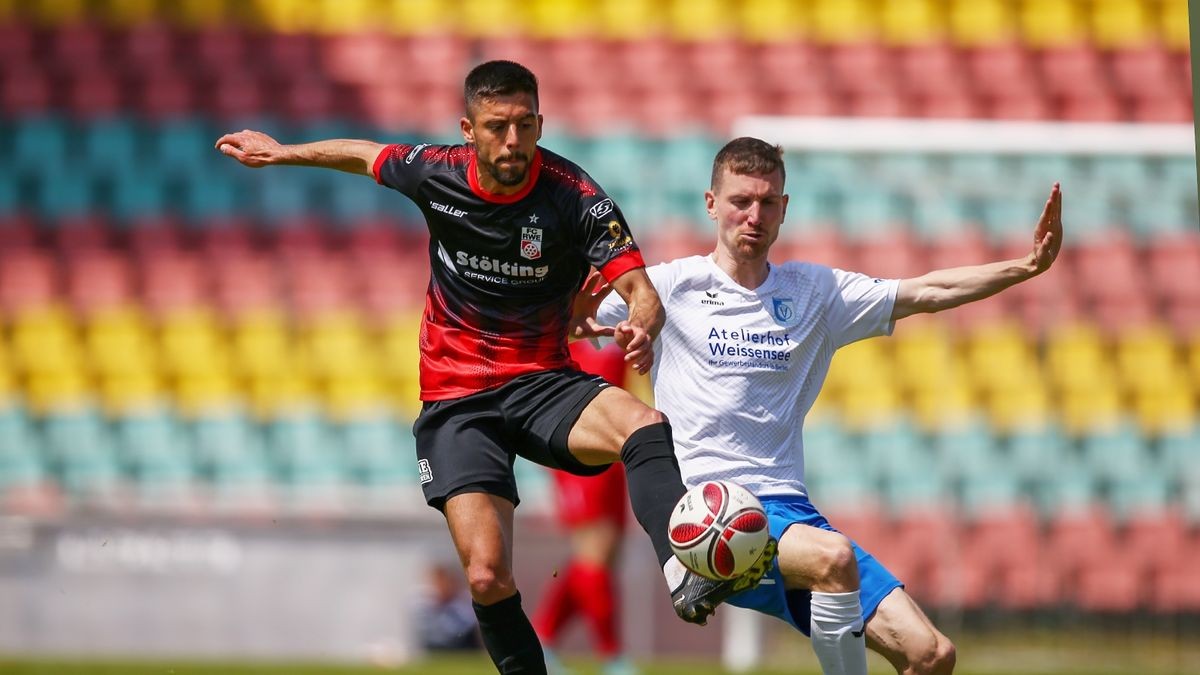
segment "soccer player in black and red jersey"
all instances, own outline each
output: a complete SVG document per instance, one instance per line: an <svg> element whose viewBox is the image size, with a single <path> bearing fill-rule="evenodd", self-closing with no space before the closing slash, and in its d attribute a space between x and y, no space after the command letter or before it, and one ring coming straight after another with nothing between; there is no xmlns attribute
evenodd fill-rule
<svg viewBox="0 0 1200 675"><path fill-rule="evenodd" d="M522 606L511 569L514 510L519 499L512 469L515 456L581 475L598 473L617 460L625 466L633 513L650 537L672 593L675 610L685 620L702 623L723 598L758 582L767 564L732 582L713 583L686 572L672 553L667 536L670 512L684 492L667 419L631 394L575 367L566 348L573 302L591 266L596 268L629 306L629 316L610 331L633 368L644 374L653 363L652 341L665 321L662 305L645 272L642 257L619 208L579 166L537 145L542 129L536 78L523 65L493 60L473 68L464 82L466 115L460 121L464 145L386 145L360 140L331 140L284 146L263 133L248 130L221 136L216 149L247 166L296 165L330 168L369 176L415 201L427 220L432 271L420 335L421 412L414 426L420 478L427 503L443 513L467 577L485 646L501 673L545 673L543 651Z"/></svg>

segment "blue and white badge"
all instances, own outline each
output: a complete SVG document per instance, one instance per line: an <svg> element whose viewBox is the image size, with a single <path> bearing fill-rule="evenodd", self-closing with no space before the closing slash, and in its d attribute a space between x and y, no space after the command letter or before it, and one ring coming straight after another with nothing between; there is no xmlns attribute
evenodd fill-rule
<svg viewBox="0 0 1200 675"><path fill-rule="evenodd" d="M794 301L790 298L773 298L773 310L774 316L778 321L786 323L793 319L795 315Z"/></svg>

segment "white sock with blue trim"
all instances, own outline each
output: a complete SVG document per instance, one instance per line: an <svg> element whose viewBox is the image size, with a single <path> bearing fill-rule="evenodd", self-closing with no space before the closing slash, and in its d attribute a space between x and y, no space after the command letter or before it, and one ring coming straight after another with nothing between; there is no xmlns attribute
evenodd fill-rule
<svg viewBox="0 0 1200 675"><path fill-rule="evenodd" d="M867 675L865 636L859 590L843 593L812 592L810 629L812 646L825 675Z"/></svg>

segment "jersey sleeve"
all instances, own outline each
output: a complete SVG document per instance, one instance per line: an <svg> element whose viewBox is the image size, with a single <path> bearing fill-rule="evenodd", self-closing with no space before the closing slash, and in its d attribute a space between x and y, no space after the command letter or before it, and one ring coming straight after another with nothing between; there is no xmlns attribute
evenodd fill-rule
<svg viewBox="0 0 1200 675"><path fill-rule="evenodd" d="M645 266L643 258L624 217L616 203L584 173L582 181L590 184L589 189L581 193L574 216L577 220L583 254L586 260L601 272L607 281L611 281L627 271Z"/></svg>
<svg viewBox="0 0 1200 675"><path fill-rule="evenodd" d="M829 268L830 282L828 297L830 308L828 315L830 332L836 345L840 347L865 338L891 334L894 328L891 316L900 280L874 278L859 273Z"/></svg>
<svg viewBox="0 0 1200 675"><path fill-rule="evenodd" d="M652 285L661 298L670 319L671 308L667 304L673 282L678 275L678 265L668 263L651 266L646 271ZM597 311L596 318L598 323L605 326L612 326L628 317L628 308L624 300L614 291L605 297Z"/></svg>
<svg viewBox="0 0 1200 675"><path fill-rule="evenodd" d="M411 197L422 181L441 166L446 152L446 146L438 146L427 144L392 144L384 147L373 164L372 173L377 183L398 191Z"/></svg>

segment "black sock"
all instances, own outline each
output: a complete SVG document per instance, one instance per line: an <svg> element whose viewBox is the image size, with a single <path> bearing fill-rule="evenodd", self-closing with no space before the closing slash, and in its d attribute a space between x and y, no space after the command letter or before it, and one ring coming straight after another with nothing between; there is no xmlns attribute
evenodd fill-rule
<svg viewBox="0 0 1200 675"><path fill-rule="evenodd" d="M515 674L546 674L545 658L540 642L528 618L521 607L521 597L519 592L512 596L494 604L486 606L471 602L481 631L482 640L499 673L504 675Z"/></svg>
<svg viewBox="0 0 1200 675"><path fill-rule="evenodd" d="M673 509L686 490L682 482L678 463L675 456L669 423L663 422L642 427L629 436L621 451L621 458L626 471L630 502L637 520L650 537L661 567L674 555L669 542L668 531L670 517Z"/></svg>

